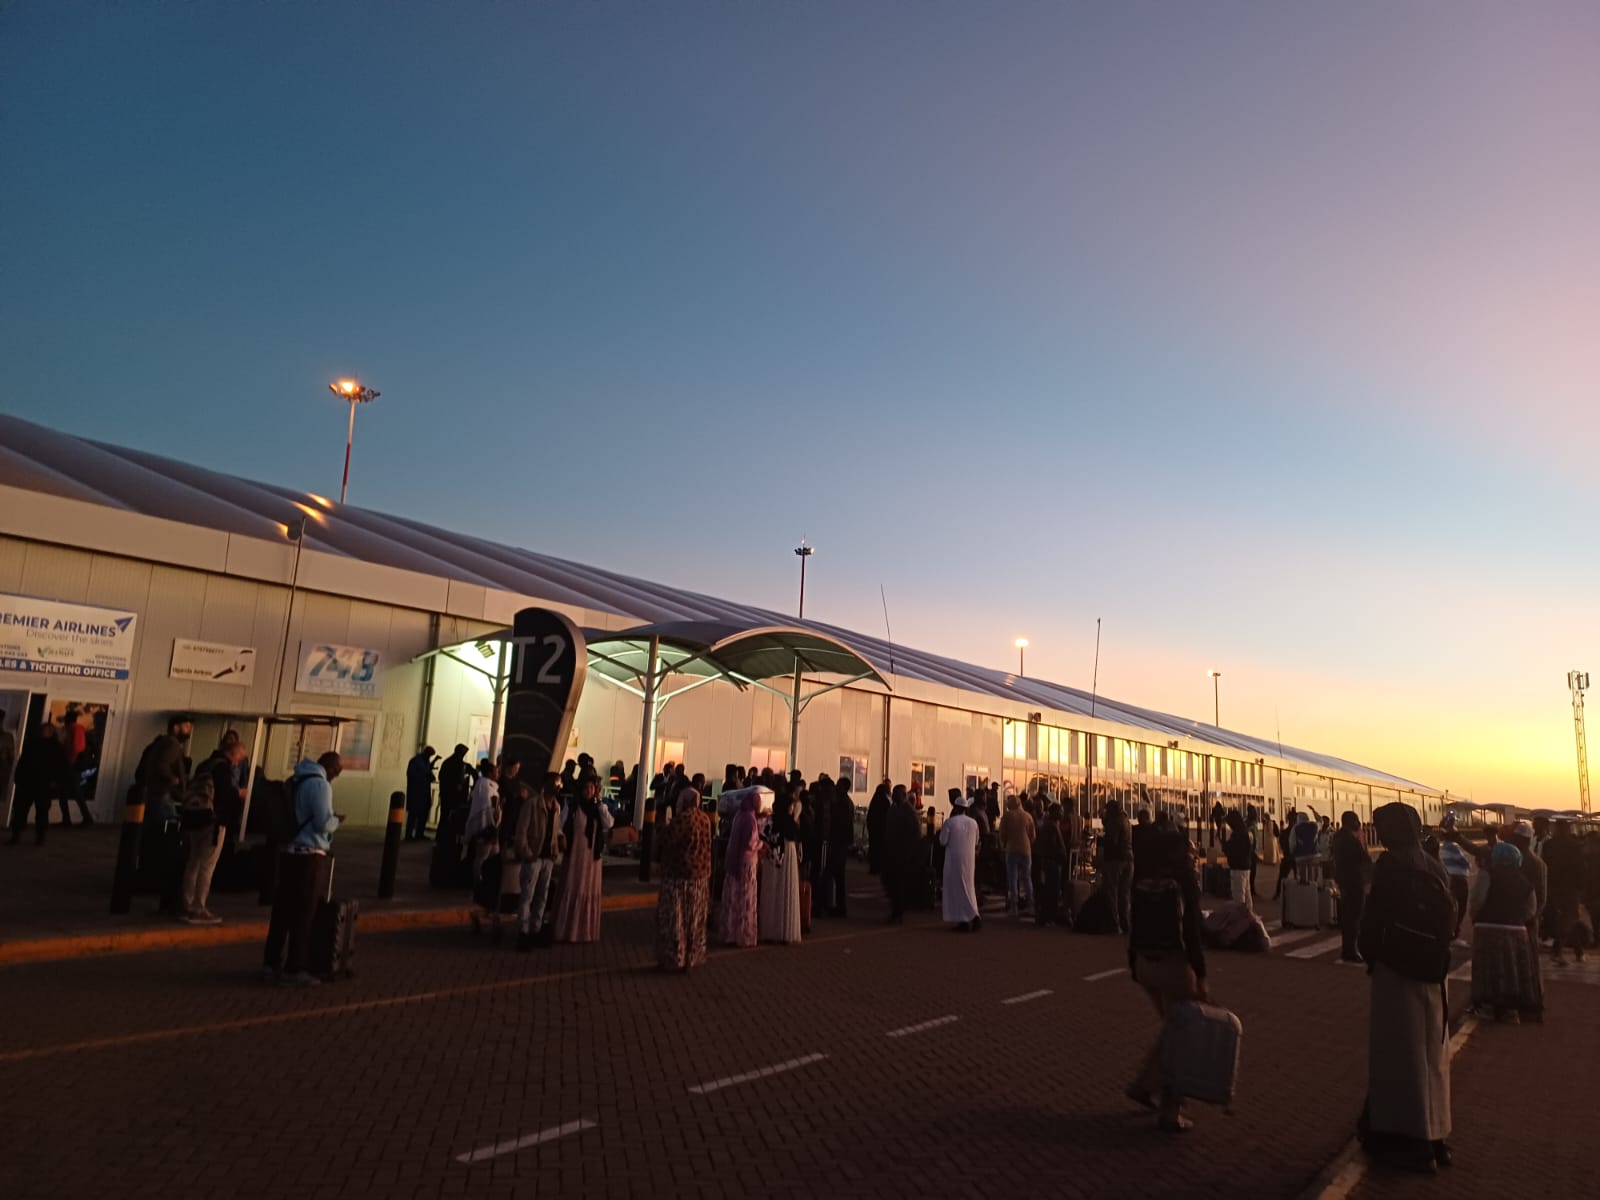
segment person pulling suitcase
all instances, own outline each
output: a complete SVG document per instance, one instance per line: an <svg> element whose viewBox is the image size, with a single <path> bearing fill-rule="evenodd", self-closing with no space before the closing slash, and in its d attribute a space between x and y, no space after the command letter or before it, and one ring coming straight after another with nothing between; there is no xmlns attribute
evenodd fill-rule
<svg viewBox="0 0 1600 1200"><path fill-rule="evenodd" d="M278 879L264 953L263 980L287 986L312 986L321 981L308 970L314 922L317 916L319 900L328 894L332 867L331 838L345 818L333 811L332 783L343 770L339 754L329 751L315 761L307 759L298 764L286 787L285 815L293 832L278 858Z"/></svg>

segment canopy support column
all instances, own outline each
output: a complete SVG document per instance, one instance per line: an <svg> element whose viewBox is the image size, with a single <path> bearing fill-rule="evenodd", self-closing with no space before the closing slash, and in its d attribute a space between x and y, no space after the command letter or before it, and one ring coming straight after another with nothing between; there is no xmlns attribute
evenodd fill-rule
<svg viewBox="0 0 1600 1200"><path fill-rule="evenodd" d="M660 666L660 636L652 636L647 667L644 678L640 752L639 752L633 820L635 829L643 828L646 798L654 775L654 758L657 711L656 695Z"/></svg>
<svg viewBox="0 0 1600 1200"><path fill-rule="evenodd" d="M789 746L789 763L788 768L790 772L798 770L797 755L801 705L802 672L800 663L797 657L793 679L793 692L790 704L791 712L791 724Z"/></svg>
<svg viewBox="0 0 1600 1200"><path fill-rule="evenodd" d="M492 703L491 726L489 735L488 756L491 762L496 761L501 739L508 666L506 659L506 642L500 640L497 644L496 661L497 665L493 683L494 694ZM558 749L557 754L563 753Z"/></svg>
<svg viewBox="0 0 1600 1200"><path fill-rule="evenodd" d="M258 716L255 723L255 729L248 762L249 766L242 804L237 841L237 845L243 846L247 829L255 776L262 763L262 755L265 749L264 742L265 718Z"/></svg>

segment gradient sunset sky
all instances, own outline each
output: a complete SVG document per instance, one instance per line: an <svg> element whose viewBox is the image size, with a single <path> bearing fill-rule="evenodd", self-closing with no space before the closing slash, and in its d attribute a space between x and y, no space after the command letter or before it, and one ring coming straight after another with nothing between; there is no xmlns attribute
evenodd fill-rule
<svg viewBox="0 0 1600 1200"><path fill-rule="evenodd" d="M352 371L384 393L359 419L351 501L755 604L793 606L798 539L813 541L807 615L881 634L883 585L895 640L1000 668L1026 634L1029 673L1087 687L1102 617L1101 693L1207 720L1218 667L1223 725L1327 751L1479 799L1576 806L1568 668L1600 668L1594 543L1600 386L1600 6L1590 3L1257 3L91 4L33 1L0 6L0 407L46 424L336 496L346 416L325 383Z"/></svg>

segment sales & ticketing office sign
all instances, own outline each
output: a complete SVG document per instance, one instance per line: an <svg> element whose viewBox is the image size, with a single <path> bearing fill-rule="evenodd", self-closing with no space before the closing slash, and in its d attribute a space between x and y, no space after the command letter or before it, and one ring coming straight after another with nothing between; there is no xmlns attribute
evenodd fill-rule
<svg viewBox="0 0 1600 1200"><path fill-rule="evenodd" d="M0 593L0 670L111 680L127 680L130 675L136 623L135 613Z"/></svg>

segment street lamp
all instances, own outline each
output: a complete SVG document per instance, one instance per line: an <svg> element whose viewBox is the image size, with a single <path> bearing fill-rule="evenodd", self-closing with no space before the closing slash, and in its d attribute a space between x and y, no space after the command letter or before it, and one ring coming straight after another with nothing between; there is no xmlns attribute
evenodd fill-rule
<svg viewBox="0 0 1600 1200"><path fill-rule="evenodd" d="M1219 681L1222 673L1215 669L1209 669L1207 675L1213 680L1214 690L1214 726L1220 729L1219 710Z"/></svg>
<svg viewBox="0 0 1600 1200"><path fill-rule="evenodd" d="M1022 678L1025 674L1024 666L1025 664L1025 651L1029 643L1027 637L1017 637L1014 642L1014 646L1018 649L1019 655L1019 667L1018 676Z"/></svg>
<svg viewBox="0 0 1600 1200"><path fill-rule="evenodd" d="M379 397L380 392L362 385L354 378L341 378L329 384L330 390L349 404L349 420L340 503L345 503L347 493L355 414L357 404L368 403Z"/></svg>
<svg viewBox="0 0 1600 1200"><path fill-rule="evenodd" d="M806 540L802 538L800 545L794 549L794 554L800 557L801 561L799 604L798 616L803 619L804 611L805 584L807 560L814 552L815 548L807 544Z"/></svg>

